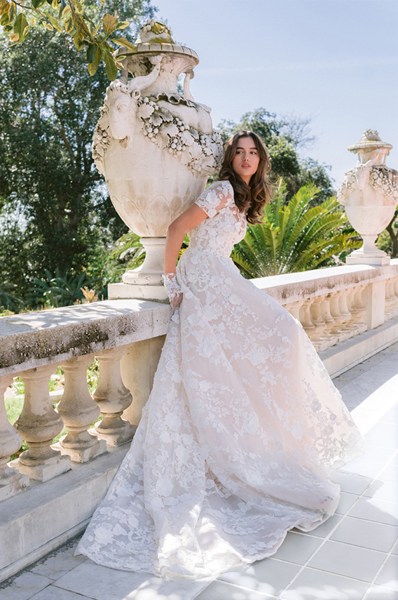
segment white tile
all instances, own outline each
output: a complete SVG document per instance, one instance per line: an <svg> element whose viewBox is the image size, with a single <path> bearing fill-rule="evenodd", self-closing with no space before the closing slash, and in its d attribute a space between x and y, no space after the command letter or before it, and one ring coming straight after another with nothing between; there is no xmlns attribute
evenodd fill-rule
<svg viewBox="0 0 398 600"><path fill-rule="evenodd" d="M339 504L338 505L336 511L337 514L346 514L352 507L358 499L358 495L352 494L345 492L341 492Z"/></svg>
<svg viewBox="0 0 398 600"><path fill-rule="evenodd" d="M207 589L196 597L196 600L266 600L274 597L251 590L240 588L220 581L216 581L210 585Z"/></svg>
<svg viewBox="0 0 398 600"><path fill-rule="evenodd" d="M389 552L398 539L398 527L352 517L346 516L330 537L330 539L384 552Z"/></svg>
<svg viewBox="0 0 398 600"><path fill-rule="evenodd" d="M300 570L300 566L272 558L268 558L263 560L255 562L242 572L226 573L219 577L219 579L240 587L256 591L265 594L277 596L280 592L284 590Z"/></svg>
<svg viewBox="0 0 398 600"><path fill-rule="evenodd" d="M387 560L382 569L375 580L375 584L384 586L388 588L398 592L398 555L391 555Z"/></svg>
<svg viewBox="0 0 398 600"><path fill-rule="evenodd" d="M45 577L27 572L24 572L11 580L3 583L0 587L0 596L1 600L28 600L37 592L43 589L52 583L52 581Z"/></svg>
<svg viewBox="0 0 398 600"><path fill-rule="evenodd" d="M115 570L95 564L90 561L86 561L56 581L56 586L87 596L95 600L189 600L206 587L209 583L186 580L165 581L146 573L137 573Z"/></svg>
<svg viewBox="0 0 398 600"><path fill-rule="evenodd" d="M309 535L304 535L292 532L287 534L286 538L282 545L274 556L275 559L286 561L301 565L304 565L317 548L323 543L322 538L313 537Z"/></svg>
<svg viewBox="0 0 398 600"><path fill-rule="evenodd" d="M90 598L87 596L83 596L80 594L76 594L67 590L52 585L47 587L30 598L30 600L84 600Z"/></svg>
<svg viewBox="0 0 398 600"><path fill-rule="evenodd" d="M368 587L367 583L358 581L342 576L313 569L307 567L302 571L291 585L280 596L281 600L349 600L361 600Z"/></svg>
<svg viewBox="0 0 398 600"><path fill-rule="evenodd" d="M369 487L365 492L363 496L384 500L391 502L398 502L398 480L380 481L376 479Z"/></svg>
<svg viewBox="0 0 398 600"><path fill-rule="evenodd" d="M376 585L371 587L366 595L365 594L364 600L398 600L398 592L394 591L383 586L378 586Z"/></svg>
<svg viewBox="0 0 398 600"><path fill-rule="evenodd" d="M309 561L308 566L363 581L371 582L384 561L386 556L384 553L343 543L331 541L326 541L324 545L320 548L313 558Z"/></svg>
<svg viewBox="0 0 398 600"><path fill-rule="evenodd" d="M343 471L338 471L333 474L332 479L341 486L341 490L352 494L361 495L369 486L372 483L373 479L372 477L368 477L355 473L351 473Z"/></svg>
<svg viewBox="0 0 398 600"><path fill-rule="evenodd" d="M87 560L85 556L74 556L74 550L77 544L77 543L67 545L50 554L46 558L35 565L29 570L33 573L45 576L54 581Z"/></svg>
<svg viewBox="0 0 398 600"><path fill-rule="evenodd" d="M348 515L351 516L367 520L374 521L391 525L398 526L398 503L394 503L373 498L363 498L365 497L359 499L353 508L349 511Z"/></svg>
<svg viewBox="0 0 398 600"><path fill-rule="evenodd" d="M397 542L391 551L392 554L394 554L398 555L398 542Z"/></svg>
<svg viewBox="0 0 398 600"><path fill-rule="evenodd" d="M395 461L393 461L388 463L386 467L378 474L377 479L380 481L393 481L398 482L398 467ZM398 440L398 431L396 435L397 437Z"/></svg>
<svg viewBox="0 0 398 600"><path fill-rule="evenodd" d="M322 524L310 532L300 532L304 535L309 535L313 537L327 538L330 534L337 526L342 520L343 516L338 514L335 514Z"/></svg>

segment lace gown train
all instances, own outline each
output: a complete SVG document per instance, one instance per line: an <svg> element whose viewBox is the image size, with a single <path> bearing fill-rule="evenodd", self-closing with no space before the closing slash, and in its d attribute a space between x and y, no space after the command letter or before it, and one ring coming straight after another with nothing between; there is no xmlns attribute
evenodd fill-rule
<svg viewBox="0 0 398 600"><path fill-rule="evenodd" d="M210 216L191 232L190 246L179 262L177 273L184 295L181 307L172 317L150 396L131 446L105 498L95 512L77 550L100 564L124 570L151 572L164 578L187 577L212 577L232 568L272 555L282 543L288 530L295 527L303 531L314 529L334 513L339 499L339 487L329 479L331 470L341 465L357 451L360 435L318 356L300 324L273 299L242 277L229 257L233 244L244 237L246 218L235 206L232 185L226 180L211 185L196 202Z"/></svg>

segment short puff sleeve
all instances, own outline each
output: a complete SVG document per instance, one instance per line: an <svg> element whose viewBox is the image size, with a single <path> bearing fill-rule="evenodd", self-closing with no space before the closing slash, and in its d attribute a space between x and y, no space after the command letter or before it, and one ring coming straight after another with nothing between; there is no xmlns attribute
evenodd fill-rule
<svg viewBox="0 0 398 600"><path fill-rule="evenodd" d="M224 208L234 202L233 188L230 182L226 180L218 181L212 184L206 189L202 193L194 203L201 208L210 218L213 217Z"/></svg>

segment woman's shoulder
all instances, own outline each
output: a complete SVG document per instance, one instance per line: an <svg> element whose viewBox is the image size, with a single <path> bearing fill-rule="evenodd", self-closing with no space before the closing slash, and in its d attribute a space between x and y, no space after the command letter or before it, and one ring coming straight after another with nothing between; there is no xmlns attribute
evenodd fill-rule
<svg viewBox="0 0 398 600"><path fill-rule="evenodd" d="M227 179L225 180L217 180L211 183L206 189L206 191L211 189L212 190L221 190L225 192L230 192L233 194L234 191L231 182Z"/></svg>
<svg viewBox="0 0 398 600"><path fill-rule="evenodd" d="M195 202L198 206L204 210L209 216L213 216L219 212L223 208L234 203L234 196L232 184L227 180L219 180L212 183L206 188Z"/></svg>

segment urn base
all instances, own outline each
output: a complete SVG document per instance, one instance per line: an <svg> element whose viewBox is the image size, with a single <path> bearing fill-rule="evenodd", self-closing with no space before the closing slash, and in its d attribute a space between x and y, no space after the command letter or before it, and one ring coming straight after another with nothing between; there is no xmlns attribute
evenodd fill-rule
<svg viewBox="0 0 398 600"><path fill-rule="evenodd" d="M166 291L163 285L144 285L119 283L108 284L108 298L113 300L116 299L139 299L159 301L165 302L168 300Z"/></svg>
<svg viewBox="0 0 398 600"><path fill-rule="evenodd" d="M346 264L350 265L361 264L375 266L384 266L390 264L390 258L385 252L379 251L381 253L366 253L359 251L355 251L346 257Z"/></svg>

